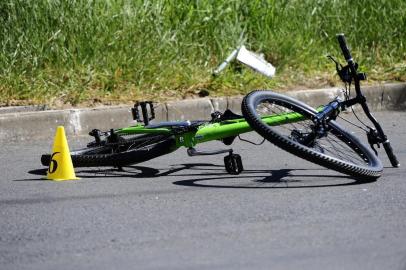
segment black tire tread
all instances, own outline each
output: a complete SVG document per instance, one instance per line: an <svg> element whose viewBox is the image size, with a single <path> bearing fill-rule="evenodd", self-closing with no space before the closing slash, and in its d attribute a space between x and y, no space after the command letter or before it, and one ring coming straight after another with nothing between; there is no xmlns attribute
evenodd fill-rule
<svg viewBox="0 0 406 270"><path fill-rule="evenodd" d="M371 161L372 165L368 167L362 167L340 160L325 155L286 138L274 132L252 113L253 99L259 93L271 96L278 96L278 98L285 99L285 102L294 102L296 106L303 106L304 110L316 112L314 109L305 104L286 96L280 95L268 90L257 90L250 93L243 99L242 106L242 112L249 125L262 136L269 141L284 150L288 152L304 159L333 170L362 179L375 179L381 176L382 172L382 167L381 163L371 151L357 138L340 127L335 121L331 121L331 124L334 125L341 134L352 140L354 144L361 148Z"/></svg>
<svg viewBox="0 0 406 270"><path fill-rule="evenodd" d="M105 154L75 154L75 151L72 151L71 154L72 162L74 167L97 167L110 166L119 167L142 162L164 155L176 150L175 143L175 138L172 136L168 137L164 135L161 140L158 141L145 146L141 148L137 148L117 153ZM41 163L45 166L49 166L50 160L51 158L49 154L45 154L41 156ZM131 144L135 140L129 140L124 143Z"/></svg>

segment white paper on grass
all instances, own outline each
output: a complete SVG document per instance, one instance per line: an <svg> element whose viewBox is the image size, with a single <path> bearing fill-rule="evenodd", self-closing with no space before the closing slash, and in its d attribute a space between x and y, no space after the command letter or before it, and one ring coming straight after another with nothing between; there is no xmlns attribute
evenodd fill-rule
<svg viewBox="0 0 406 270"><path fill-rule="evenodd" d="M246 49L245 46L241 46L241 47L238 52L237 56L237 60L241 62L255 70L260 73L270 78L274 77L275 71L275 67L260 56Z"/></svg>

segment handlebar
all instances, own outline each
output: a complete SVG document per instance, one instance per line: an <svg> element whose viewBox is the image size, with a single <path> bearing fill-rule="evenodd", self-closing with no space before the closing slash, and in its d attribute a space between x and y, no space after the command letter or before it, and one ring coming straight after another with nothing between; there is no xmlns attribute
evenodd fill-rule
<svg viewBox="0 0 406 270"><path fill-rule="evenodd" d="M348 48L344 34L337 34L338 41L343 54L349 66L342 68L349 68L350 72L350 76L354 79L355 87L356 92L358 101L363 109L365 113L374 125L377 131L378 135L380 139L380 143L382 143L391 163L393 167L399 167L399 162L396 157L391 146L389 141L384 133L383 129L371 113L370 112L366 100L361 91L360 84L360 79L364 78L365 75L362 73L357 73L357 65L353 60L349 48ZM348 80L351 82L351 78Z"/></svg>
<svg viewBox="0 0 406 270"><path fill-rule="evenodd" d="M351 54L348 48L344 34L340 33L342 34L338 34L337 37L339 43L344 56L347 62L349 63L353 61L352 58Z"/></svg>

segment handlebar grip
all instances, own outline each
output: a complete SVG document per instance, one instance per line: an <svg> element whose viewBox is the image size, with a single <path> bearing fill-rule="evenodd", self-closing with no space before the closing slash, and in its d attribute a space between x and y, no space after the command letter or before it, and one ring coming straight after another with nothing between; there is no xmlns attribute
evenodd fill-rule
<svg viewBox="0 0 406 270"><path fill-rule="evenodd" d="M400 165L399 160L398 162L397 158L393 152L393 150L391 146L389 141L387 139L383 144L385 150L387 154L392 166L395 167L399 167Z"/></svg>
<svg viewBox="0 0 406 270"><path fill-rule="evenodd" d="M347 46L346 41L344 34L338 34L337 37L339 43L344 56L347 62L352 61L352 57L350 52Z"/></svg>

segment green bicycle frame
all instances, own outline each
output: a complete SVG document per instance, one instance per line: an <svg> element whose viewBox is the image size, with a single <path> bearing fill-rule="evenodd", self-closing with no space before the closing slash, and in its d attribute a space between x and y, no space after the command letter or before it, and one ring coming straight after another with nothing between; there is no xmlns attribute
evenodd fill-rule
<svg viewBox="0 0 406 270"><path fill-rule="evenodd" d="M175 135L176 141L176 148L183 146L188 148L193 147L198 144L214 140L220 140L229 137L233 137L243 133L252 131L252 129L244 118L228 120L218 122L208 122L201 125L195 130L190 130L183 132L174 134L171 128L167 127L159 128L148 128L141 124L116 130L117 134L166 134L168 135L173 134ZM304 118L301 114L293 112L294 113L287 113L265 116L261 119L270 126L275 126L283 124L296 122L300 121Z"/></svg>

